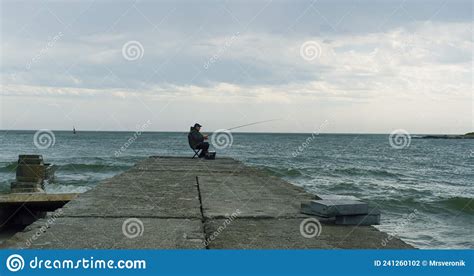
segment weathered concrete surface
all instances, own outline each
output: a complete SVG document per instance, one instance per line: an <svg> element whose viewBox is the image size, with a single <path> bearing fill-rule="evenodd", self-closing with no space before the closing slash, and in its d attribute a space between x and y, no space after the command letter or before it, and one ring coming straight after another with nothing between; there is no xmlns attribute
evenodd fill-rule
<svg viewBox="0 0 474 276"><path fill-rule="evenodd" d="M331 222L321 224L320 235L313 238L304 238L300 231L300 226L303 220L311 217L300 213L300 202L314 199L314 195L306 193L303 189L290 184L261 170L248 167L233 159L221 158L210 160L170 157L155 157L144 160L126 172L102 182L95 188L81 195L63 208L63 215L50 224L46 231L38 236L28 246L27 241L43 226L47 223L47 219L39 220L6 242L3 247L60 248L236 248L379 248L387 235L369 226L338 226ZM122 228L126 219L137 218L143 223L142 234L130 239L125 235ZM408 248L412 247L398 239L392 238L385 248Z"/></svg>
<svg viewBox="0 0 474 276"><path fill-rule="evenodd" d="M230 248L255 249L263 248L278 249L293 249L297 248L306 249L315 248L328 249L345 248L349 249L384 248L413 248L395 237L384 247L380 244L383 239L387 240L388 235L379 231L373 227L369 226L346 226L330 224L322 224L320 235L313 238L305 238L300 233L300 226L302 219L285 218L287 219L266 219L238 218L225 228L214 240L209 242L209 248L221 249ZM224 220L213 220L206 223L206 233L218 232L218 227L224 225Z"/></svg>
<svg viewBox="0 0 474 276"><path fill-rule="evenodd" d="M75 200L69 203L64 210L65 216L96 217L149 217L172 218L196 218L201 219L200 208L196 184L195 176L180 174L169 174L165 171L144 171L138 172L134 171L130 171L114 177L103 182L94 189L82 195Z"/></svg>
<svg viewBox="0 0 474 276"><path fill-rule="evenodd" d="M193 248L198 249L203 248L202 241L202 225L200 220L194 219L174 219L142 218L143 228L142 234L130 239L122 233L123 218L101 218L89 217L77 218L65 217L63 218L58 218L47 231L43 232L40 228L47 225L45 220L39 221L29 226L23 231L22 235L16 235L7 242L7 244L15 243L18 247L27 248L29 247L42 249L47 248L58 248L62 249L73 248L92 248L96 249L115 248Z"/></svg>
<svg viewBox="0 0 474 276"><path fill-rule="evenodd" d="M300 213L300 202L311 198L311 194L305 193L303 189L287 183L278 178L266 175L261 175L260 171L248 169L236 175L231 175L224 173L215 173L207 175L203 174L198 179L201 192L204 215L207 218L221 217L225 214L230 214L234 212L238 209L241 211L240 217L268 218L289 217L293 218L300 217L308 217Z"/></svg>

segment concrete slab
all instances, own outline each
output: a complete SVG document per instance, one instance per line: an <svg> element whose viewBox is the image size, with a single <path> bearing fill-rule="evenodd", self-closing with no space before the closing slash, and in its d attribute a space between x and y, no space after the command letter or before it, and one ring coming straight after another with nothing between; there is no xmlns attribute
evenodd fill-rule
<svg viewBox="0 0 474 276"><path fill-rule="evenodd" d="M303 189L290 184L278 178L267 176L256 176L252 174L246 174L230 175L223 173L216 175L212 175L199 173L199 184L201 193L204 216L207 218L221 218L233 212L238 209L241 211L240 217L259 217L263 218L274 217L306 217L300 213L299 201L303 200L307 200L311 199L311 195L303 191Z"/></svg>
<svg viewBox="0 0 474 276"><path fill-rule="evenodd" d="M27 227L24 231L17 234L1 246L4 248L26 248L49 249L53 248L64 249L70 248L79 249L119 249L128 248L132 249L151 248L168 248L201 249L205 248L204 243L203 231L201 221L197 219L169 219L141 218L143 225L143 230L142 235L138 235L134 238L129 238L123 233L122 226L127 218L76 218L61 217L49 224L50 228L43 232L40 227L44 227L48 224L46 219L39 220Z"/></svg>
<svg viewBox="0 0 474 276"><path fill-rule="evenodd" d="M187 175L176 175L174 177L157 174L140 173L142 174L126 172L119 177L115 177L100 184L95 189L82 194L75 200L66 205L63 210L65 216L77 216L82 217L86 216L99 217L128 217L132 216L139 217L187 218L201 218L199 199L196 184L195 176Z"/></svg>
<svg viewBox="0 0 474 276"><path fill-rule="evenodd" d="M63 208L65 216L76 217L145 217L168 218L201 218L198 197L188 198L178 197L174 199L172 196L166 197L144 196L137 194L130 195L112 196L102 196L98 198L90 197L80 197Z"/></svg>
<svg viewBox="0 0 474 276"><path fill-rule="evenodd" d="M316 195L314 199L319 200L350 200L361 201L360 199L354 196L346 195Z"/></svg>
<svg viewBox="0 0 474 276"><path fill-rule="evenodd" d="M369 210L368 204L359 201L349 200L313 200L309 202L303 202L301 205L301 212L308 214L312 214L325 217L330 217L348 215L352 215L367 214Z"/></svg>
<svg viewBox="0 0 474 276"><path fill-rule="evenodd" d="M382 244L387 235L370 226L346 226L322 224L320 235L311 238L307 238L302 235L300 231L300 225L304 219L260 219L238 218L226 226L222 231L224 220L213 220L205 223L206 233L216 233L213 241L207 240L210 249L300 249L319 248L324 249L347 248L353 249L376 248L404 248L408 249L413 247L397 239L396 243L388 244L384 247Z"/></svg>

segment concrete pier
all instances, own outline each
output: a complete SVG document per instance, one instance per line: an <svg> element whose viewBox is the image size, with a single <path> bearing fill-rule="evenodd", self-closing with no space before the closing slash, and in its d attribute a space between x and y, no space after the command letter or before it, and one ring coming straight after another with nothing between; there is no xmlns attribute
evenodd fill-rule
<svg viewBox="0 0 474 276"><path fill-rule="evenodd" d="M229 158L219 158L215 160L204 160L179 157L150 157L137 164L126 172L101 182L97 187L79 196L64 206L61 213L51 224L47 217L37 221L4 243L3 247L12 248L173 248L209 249L308 248L412 248L408 244L394 237L390 237L390 242L382 246L388 235L379 231L371 226L349 226L337 225L332 221L321 221L321 226L316 225L319 235L303 235L303 222L311 216L300 213L300 202L313 200L314 196L291 184L262 170L246 166L240 162ZM44 230L39 235L35 235L42 226Z"/></svg>

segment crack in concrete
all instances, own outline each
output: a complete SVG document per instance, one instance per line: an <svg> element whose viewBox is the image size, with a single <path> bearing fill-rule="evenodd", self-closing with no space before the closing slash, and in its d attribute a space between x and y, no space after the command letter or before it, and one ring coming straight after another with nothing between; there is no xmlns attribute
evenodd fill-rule
<svg viewBox="0 0 474 276"><path fill-rule="evenodd" d="M207 237L205 227L206 223L206 219L204 215L203 209L202 198L200 188L199 179L197 175L196 178L196 185L198 193L199 202L200 206L201 219L203 232L204 238L204 242L208 241L207 240ZM207 243L205 243L205 248L208 249L209 249L209 247Z"/></svg>

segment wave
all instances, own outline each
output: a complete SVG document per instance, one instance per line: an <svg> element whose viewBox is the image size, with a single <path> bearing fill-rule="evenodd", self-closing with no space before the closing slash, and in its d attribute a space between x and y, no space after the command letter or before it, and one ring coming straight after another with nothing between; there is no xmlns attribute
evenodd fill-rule
<svg viewBox="0 0 474 276"><path fill-rule="evenodd" d="M83 193L93 188L91 187L93 186L88 186L68 185L63 184L57 185L51 185L51 184L45 186L46 192L51 193Z"/></svg>
<svg viewBox="0 0 474 276"><path fill-rule="evenodd" d="M352 167L348 168L337 168L332 171L338 174L352 176L378 176L385 177L398 178L404 175L395 173L386 170L380 169L367 169L361 168Z"/></svg>
<svg viewBox="0 0 474 276"><path fill-rule="evenodd" d="M334 183L327 187L326 189L331 192L336 192L334 193L338 194L346 192L362 192L365 190L364 189L354 183L344 182L340 182L338 183Z"/></svg>
<svg viewBox="0 0 474 276"><path fill-rule="evenodd" d="M463 212L470 214L474 214L474 199L472 198L460 197L452 197L435 202L441 204L446 207L456 211Z"/></svg>
<svg viewBox="0 0 474 276"><path fill-rule="evenodd" d="M5 166L1 167L0 168L0 172L15 172L17 167L17 162L10 162L12 163L7 163Z"/></svg>
<svg viewBox="0 0 474 276"><path fill-rule="evenodd" d="M300 170L296 169L289 168L287 169L282 169L278 168L268 167L264 166L263 169L273 175L281 177L295 177L302 176L303 174Z"/></svg>
<svg viewBox="0 0 474 276"><path fill-rule="evenodd" d="M278 168L266 166L263 166L264 169L274 175L285 177L298 177L306 175L314 175L315 173L320 174L325 174L329 173L334 175L332 176L362 176L381 177L394 178L399 179L405 175L396 173L381 169L367 169L354 167L342 168L333 168L329 167L329 169L319 168L310 168L308 172L307 169L283 168Z"/></svg>

